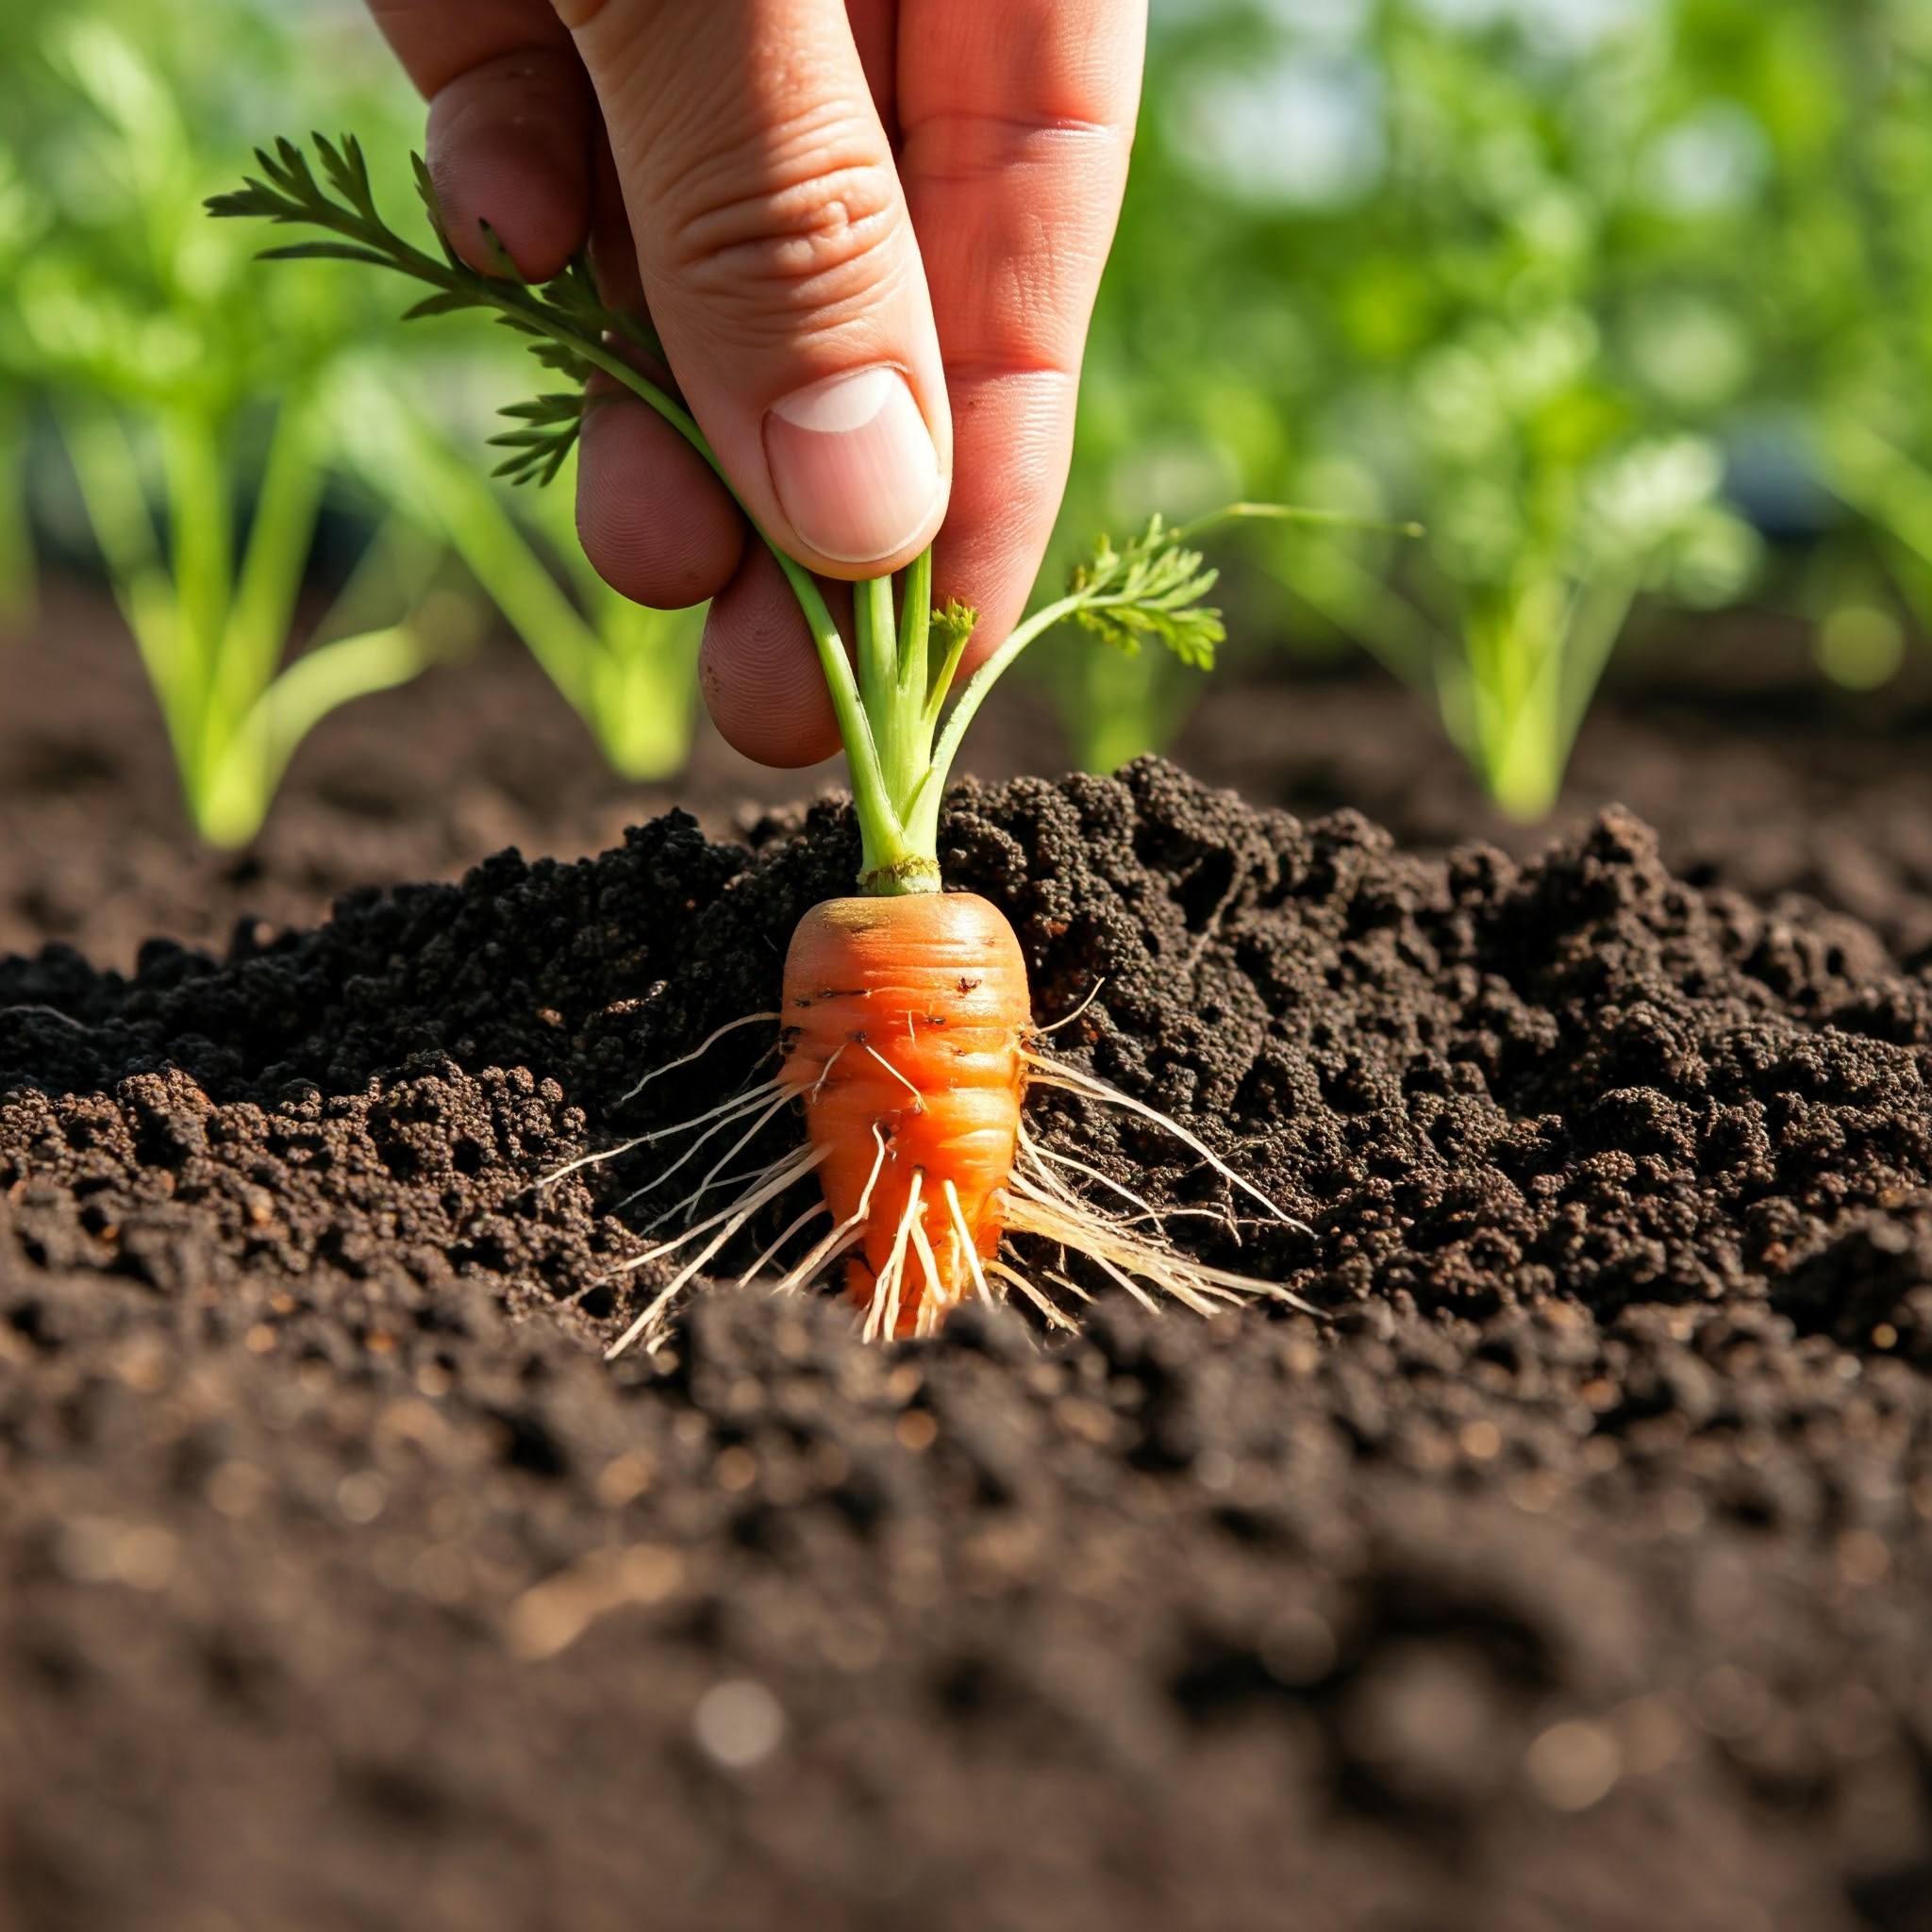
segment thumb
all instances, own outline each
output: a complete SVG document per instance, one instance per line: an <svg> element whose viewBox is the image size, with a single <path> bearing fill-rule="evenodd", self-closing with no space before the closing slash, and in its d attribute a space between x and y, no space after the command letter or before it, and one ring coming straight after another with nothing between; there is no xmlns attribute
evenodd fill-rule
<svg viewBox="0 0 1932 1932"><path fill-rule="evenodd" d="M950 420L931 305L897 172L840 0L556 0L599 96L625 199L646 299L675 377L747 510L779 546L827 575L875 575L905 566L931 541L943 516L950 475Z"/></svg>

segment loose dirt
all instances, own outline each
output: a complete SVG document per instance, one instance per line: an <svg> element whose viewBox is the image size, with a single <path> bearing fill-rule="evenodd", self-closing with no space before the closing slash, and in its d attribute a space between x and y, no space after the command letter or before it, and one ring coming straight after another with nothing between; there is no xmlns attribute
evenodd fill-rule
<svg viewBox="0 0 1932 1932"><path fill-rule="evenodd" d="M840 806L747 818L734 844L673 813L574 863L494 857L457 882L360 891L288 931L246 916L219 957L154 939L117 973L113 943L0 959L0 1922L39 1932L825 1926L971 1928L1708 1928L1713 1932L1912 1932L1932 1923L1932 962L1908 841L1864 923L1822 904L1800 871L1741 893L1713 858L1674 872L1636 816L1607 809L1525 861L1481 843L1421 857L1358 815L1257 809L1151 761L1118 778L965 786L945 824L947 872L1014 918L1045 1023L1101 991L1058 1049L1181 1121L1312 1229L1227 1224L1225 1194L1158 1131L1041 1093L1040 1131L1157 1200L1195 1252L1279 1279L1324 1312L1155 1316L1104 1297L1070 1343L1012 1312L969 1313L937 1342L867 1351L838 1303L708 1286L658 1357L599 1357L660 1270L612 1278L654 1208L643 1151L539 1190L558 1163L705 1108L757 1067L752 1028L625 1102L635 1078L773 998L791 920L850 876L856 845Z"/></svg>

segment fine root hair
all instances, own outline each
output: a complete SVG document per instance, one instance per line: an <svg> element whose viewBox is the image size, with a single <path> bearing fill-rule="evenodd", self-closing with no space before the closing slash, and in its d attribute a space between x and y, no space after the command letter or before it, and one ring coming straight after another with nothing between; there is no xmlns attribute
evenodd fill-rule
<svg viewBox="0 0 1932 1932"><path fill-rule="evenodd" d="M867 1342L896 1339L908 1306L913 1337L933 1335L959 1301L1025 1302L1055 1330L1078 1327L1064 1303L1092 1300L1072 1271L1076 1257L1151 1313L1173 1302L1204 1316L1230 1307L1268 1301L1316 1315L1319 1311L1280 1283L1203 1263L1175 1247L1165 1231L1178 1220L1204 1219L1218 1223L1239 1243L1243 1221L1311 1232L1175 1120L1091 1074L1041 1052L1040 1036L1030 1035L1021 1053L1028 1086L1055 1090L1128 1113L1168 1134L1227 1184L1229 1198L1219 1207L1162 1208L1091 1161L1042 1143L1022 1118L1005 1204L1005 1231L1058 1251L1058 1266L1034 1265L1009 1247L990 1259L979 1253L953 1180L915 1169L888 1255L866 1301L860 1332ZM708 1195L731 1189L731 1199L667 1238L656 1241L578 1292L654 1264L672 1263L672 1274L606 1352L613 1359L639 1342L653 1351L664 1341L678 1298L760 1211L815 1173L828 1150L798 1147L745 1174L726 1172L798 1091L775 1076L758 1081L699 1114L570 1162L539 1185L639 1148L691 1135L677 1159L618 1206L656 1191L716 1141L724 1143L689 1191L647 1224L643 1235L701 1211ZM797 1261L780 1264L785 1250L830 1210L819 1199L798 1212L735 1278L740 1287L766 1279L774 1294L800 1293L862 1245L891 1144L885 1123L873 1124L873 1164L855 1211L819 1233ZM767 1013L722 1026L692 1053L656 1071L633 1088L702 1056L721 1036ZM944 1240L927 1232L926 1212L937 1199L945 1204ZM1262 1215L1236 1216L1235 1194L1261 1208Z"/></svg>

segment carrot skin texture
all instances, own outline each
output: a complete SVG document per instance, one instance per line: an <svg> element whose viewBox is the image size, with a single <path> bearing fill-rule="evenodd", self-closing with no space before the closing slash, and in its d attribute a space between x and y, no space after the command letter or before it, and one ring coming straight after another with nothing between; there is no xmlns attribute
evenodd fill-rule
<svg viewBox="0 0 1932 1932"><path fill-rule="evenodd" d="M1032 1023L1024 962L1009 922L991 903L973 894L931 893L898 897L846 897L815 906L794 930L784 969L782 1079L801 1095L811 1144L827 1151L818 1173L835 1223L854 1218L872 1179L861 1244L847 1264L847 1292L868 1305L893 1250L917 1173L922 1177L917 1217L937 1265L938 1280L912 1253L905 1256L898 1333L910 1334L928 1295L948 1306L973 1293L975 1280L942 1186L950 1178L976 1255L991 1259L999 1246L1015 1154L1024 1077L1020 1049Z"/></svg>

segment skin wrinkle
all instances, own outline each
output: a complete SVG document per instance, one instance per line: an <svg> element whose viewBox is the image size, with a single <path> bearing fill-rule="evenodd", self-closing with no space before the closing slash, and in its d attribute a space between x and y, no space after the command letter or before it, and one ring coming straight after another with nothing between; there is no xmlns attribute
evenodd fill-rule
<svg viewBox="0 0 1932 1932"><path fill-rule="evenodd" d="M863 71L800 34L800 23L771 4L736 0L715 13L660 7L650 29L588 53L622 162L635 173L650 173L674 192L719 166L741 171L747 153L765 157L776 130L827 145L834 129L855 143L840 159L847 164L887 160L889 151L862 88ZM649 167L653 156L676 157L675 168ZM667 73L680 76L676 87L661 84Z"/></svg>
<svg viewBox="0 0 1932 1932"><path fill-rule="evenodd" d="M1008 120L963 114L927 120L908 135L904 166L918 193L944 188L975 191L1039 178L1053 185L1057 200L1064 193L1066 206L1056 208L1056 216L1083 230L1111 233L1111 221L1091 208L1092 198L1124 181L1131 139L1118 130L1065 122L1029 126Z"/></svg>
<svg viewBox="0 0 1932 1932"><path fill-rule="evenodd" d="M556 14L567 29L574 34L589 31L595 26L599 18L613 4L613 0L552 0Z"/></svg>
<svg viewBox="0 0 1932 1932"><path fill-rule="evenodd" d="M1076 375L1054 371L1037 375L1008 373L965 383L952 376L960 440L966 441L980 412L990 415L999 438L1003 459L995 472L964 472L956 485L953 504L966 536L943 537L934 558L937 600L980 591L990 581L1000 581L1008 604L986 608L988 638L969 653L969 663L989 655L1019 614L1032 586L1012 574L996 576L1004 558L1044 546L1058 509L1058 487L1070 457Z"/></svg>
<svg viewBox="0 0 1932 1932"><path fill-rule="evenodd" d="M823 333L837 333L906 292L909 251L892 247L903 207L899 185L871 108L843 96L818 60L785 60L781 53L761 88L770 107L787 104L753 134L738 125L743 113L700 92L636 138L683 157L676 179L659 200L648 268L719 300L721 315L750 325L746 336L782 346L797 314L808 314ZM760 183L745 192L745 149L755 143ZM747 289L773 301L743 304Z"/></svg>
<svg viewBox="0 0 1932 1932"><path fill-rule="evenodd" d="M923 128L908 152L915 225L955 229L956 274L981 293L969 314L954 314L945 332L948 369L968 358L997 362L1030 356L1075 368L1081 359L1094 287L1091 264L1104 256L1112 220L1105 212L1088 220L1048 219L1041 206L1071 180L1076 189L1067 198L1074 208L1110 209L1125 173L1126 142L1077 140L1078 165L1071 164L1057 142L1016 141L996 130L979 154L962 118L950 123L946 155L929 156ZM958 207L988 195L995 186L1001 191L1000 218L962 230L956 219ZM1001 282L1017 292L1017 302L988 300L988 291Z"/></svg>
<svg viewBox="0 0 1932 1932"><path fill-rule="evenodd" d="M833 309L872 296L904 281L888 247L898 215L896 187L876 164L858 164L826 171L817 167L797 181L679 211L667 225L665 265L696 287L752 289L775 294L789 305Z"/></svg>
<svg viewBox="0 0 1932 1932"><path fill-rule="evenodd" d="M992 108L954 107L927 109L910 130L917 135L950 126L981 126L1003 130L1024 141L1042 136L1071 135L1103 137L1109 143L1124 143L1124 137L1131 136L1131 129L1114 123L1075 114L1018 114Z"/></svg>
<svg viewBox="0 0 1932 1932"><path fill-rule="evenodd" d="M1078 274L1077 261L1071 268L1049 225L1024 217L1015 225L1035 229L1030 245L989 248L978 279L983 293L972 333L973 348L947 358L948 382L974 371L1058 373L1076 377L1084 351L1085 314L1068 315L1067 282Z"/></svg>
<svg viewBox="0 0 1932 1932"><path fill-rule="evenodd" d="M1001 0L999 5L961 5L958 0L904 0L901 36L923 50L917 65L902 68L899 110L908 130L936 109L1010 115L1016 103L1025 103L1023 118L1046 123L1062 119L1132 130L1138 110L1145 8L1139 0L1089 0L1081 6L1058 0Z"/></svg>

